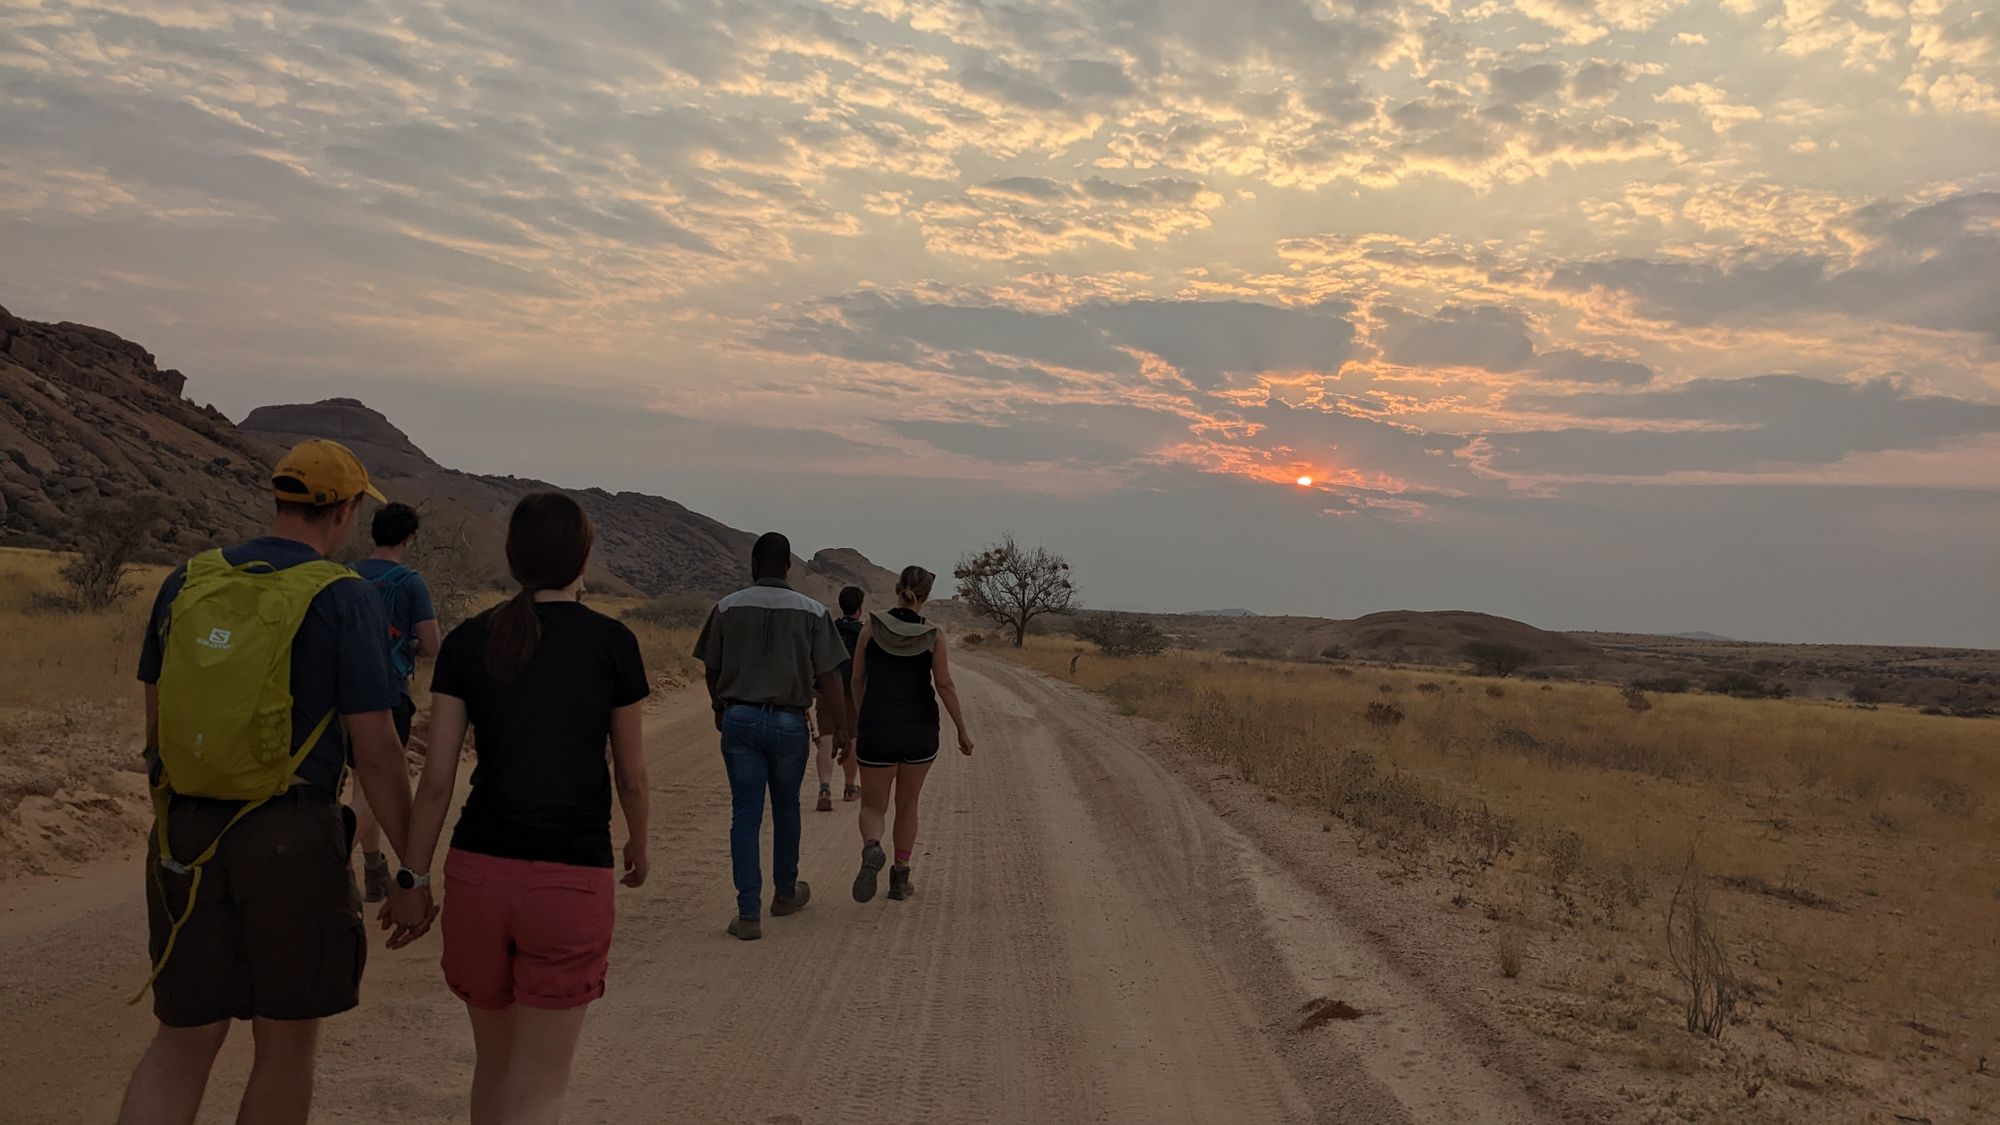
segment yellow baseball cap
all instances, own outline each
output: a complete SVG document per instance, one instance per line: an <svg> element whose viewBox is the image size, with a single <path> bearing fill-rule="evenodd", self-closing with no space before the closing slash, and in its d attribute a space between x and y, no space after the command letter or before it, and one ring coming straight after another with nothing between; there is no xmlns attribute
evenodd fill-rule
<svg viewBox="0 0 2000 1125"><path fill-rule="evenodd" d="M341 443L315 438L298 444L281 459L273 473L274 495L278 501L321 506L343 503L361 494L386 503L386 497L371 484L367 471L353 452Z"/></svg>

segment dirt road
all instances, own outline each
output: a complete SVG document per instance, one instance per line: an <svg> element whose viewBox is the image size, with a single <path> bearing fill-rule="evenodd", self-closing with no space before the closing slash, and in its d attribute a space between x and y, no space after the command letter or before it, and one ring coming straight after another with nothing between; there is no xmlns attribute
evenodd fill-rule
<svg viewBox="0 0 2000 1125"><path fill-rule="evenodd" d="M1443 1012L1389 970L1329 909L1226 824L1144 750L1142 728L1090 698L993 659L964 659L960 679L980 752L970 760L948 752L933 774L916 865L917 898L856 905L846 893L858 847L851 805L806 817L803 874L815 884L815 905L792 919L767 919L765 941L741 944L721 932L734 907L726 854L727 799L704 699L695 690L665 701L649 724L657 823L651 884L623 893L608 996L593 1009L577 1064L567 1119L582 1122L1049 1122L1530 1121L1541 1114L1513 1083L1491 1069ZM58 888L33 890L0 923L0 1121L107 1121L151 1026L146 1011L123 1003L142 973L136 863ZM406 952L373 951L361 1010L328 1024L322 1051L316 1120L419 1123L462 1120L472 1051L461 1008L438 976L436 935ZM220 1065L202 1121L227 1121L248 1060L248 1033L239 1030ZM1368 1014L1299 1031L1301 1003L1338 998Z"/></svg>

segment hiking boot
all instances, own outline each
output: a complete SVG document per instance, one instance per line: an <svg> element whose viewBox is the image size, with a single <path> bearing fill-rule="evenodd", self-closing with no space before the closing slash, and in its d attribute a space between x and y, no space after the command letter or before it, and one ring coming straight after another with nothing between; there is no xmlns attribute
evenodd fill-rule
<svg viewBox="0 0 2000 1125"><path fill-rule="evenodd" d="M902 866L891 868L890 875L890 885L887 896L891 900L906 900L913 896L914 889L911 883L910 868Z"/></svg>
<svg viewBox="0 0 2000 1125"><path fill-rule="evenodd" d="M738 917L733 918L727 929L729 935L744 941L755 941L761 938L761 923L759 919Z"/></svg>
<svg viewBox="0 0 2000 1125"><path fill-rule="evenodd" d="M829 812L833 810L833 805L830 794L830 785L820 785L816 811L823 812Z"/></svg>
<svg viewBox="0 0 2000 1125"><path fill-rule="evenodd" d="M810 885L804 880L797 880L794 893L791 897L781 897L774 894L770 911L773 916L783 917L796 913L806 907L811 899Z"/></svg>
<svg viewBox="0 0 2000 1125"><path fill-rule="evenodd" d="M863 903L871 901L877 892L879 875L887 861L885 853L878 842L871 842L864 846L860 870L853 883L853 897L856 902Z"/></svg>
<svg viewBox="0 0 2000 1125"><path fill-rule="evenodd" d="M391 878L390 870L386 854L379 853L364 853L363 881L364 885L364 898L367 903L377 903L387 899Z"/></svg>

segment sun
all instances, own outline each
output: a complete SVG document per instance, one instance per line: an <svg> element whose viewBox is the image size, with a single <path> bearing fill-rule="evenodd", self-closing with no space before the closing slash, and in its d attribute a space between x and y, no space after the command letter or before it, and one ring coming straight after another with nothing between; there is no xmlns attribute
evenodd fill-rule
<svg viewBox="0 0 2000 1125"><path fill-rule="evenodd" d="M1312 477L1308 475L1303 475L1298 477L1296 483L1301 487L1309 487L1314 483Z"/></svg>

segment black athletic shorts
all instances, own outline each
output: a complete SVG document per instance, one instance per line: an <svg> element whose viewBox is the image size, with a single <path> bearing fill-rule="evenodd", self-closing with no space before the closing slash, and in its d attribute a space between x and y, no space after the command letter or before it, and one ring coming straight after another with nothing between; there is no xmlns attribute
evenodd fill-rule
<svg viewBox="0 0 2000 1125"><path fill-rule="evenodd" d="M154 1013L165 1026L190 1027L253 1017L287 1020L321 1019L356 1007L366 955L366 933L347 855L352 842L335 796L309 786L297 786L247 815L223 836L216 855L204 866L196 902L154 987ZM150 958L158 960L171 926L186 905L190 878L159 866L156 830L150 832L145 872ZM167 815L171 850L182 861L200 855L239 807L238 803L176 796Z"/></svg>
<svg viewBox="0 0 2000 1125"><path fill-rule="evenodd" d="M856 761L863 767L887 768L902 765L919 765L934 761L938 755L940 742L939 725L936 719L889 723L871 724L860 729L855 750Z"/></svg>

